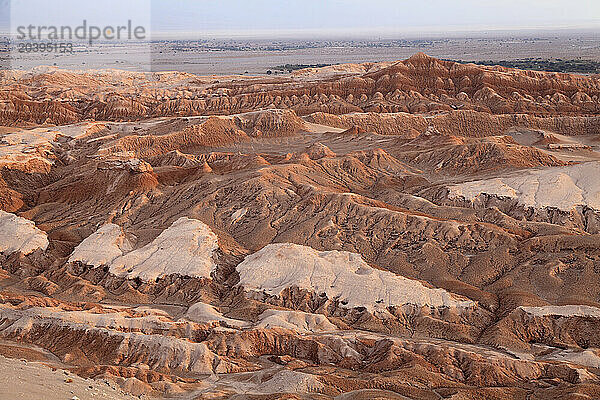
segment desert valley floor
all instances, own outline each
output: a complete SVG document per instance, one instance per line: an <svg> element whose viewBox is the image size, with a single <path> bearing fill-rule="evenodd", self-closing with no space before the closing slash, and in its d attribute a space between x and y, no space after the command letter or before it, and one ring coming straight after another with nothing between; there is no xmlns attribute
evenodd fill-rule
<svg viewBox="0 0 600 400"><path fill-rule="evenodd" d="M55 385L55 398L308 399L600 399L600 77L528 71L440 61L421 53L400 62L352 64L301 70L282 77L200 76L179 72L136 73L113 70L70 71L51 68L0 72L0 371L29 371L32 388L44 394L43 383ZM0 378L0 399L27 398L5 393L22 390L8 372Z"/></svg>

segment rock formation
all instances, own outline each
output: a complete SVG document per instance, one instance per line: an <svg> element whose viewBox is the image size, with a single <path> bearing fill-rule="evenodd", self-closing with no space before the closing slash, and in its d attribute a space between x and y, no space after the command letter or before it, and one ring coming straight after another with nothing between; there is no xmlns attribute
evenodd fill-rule
<svg viewBox="0 0 600 400"><path fill-rule="evenodd" d="M303 70L286 77L200 77L183 73L137 73L118 71L67 71L51 68L3 73L0 97L0 309L0 356L26 359L28 363L0 358L0 368L8 369L14 362L51 380L53 367L87 378L113 386L134 395L211 398L392 399L530 399L600 397L600 202L597 179L600 137L599 77L527 71L451 63L420 54L400 62L355 64Z"/></svg>

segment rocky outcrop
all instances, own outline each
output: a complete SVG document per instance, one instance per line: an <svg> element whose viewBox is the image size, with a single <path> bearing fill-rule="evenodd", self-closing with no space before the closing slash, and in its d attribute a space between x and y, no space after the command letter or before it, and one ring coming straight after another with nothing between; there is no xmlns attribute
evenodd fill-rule
<svg viewBox="0 0 600 400"><path fill-rule="evenodd" d="M561 224L574 227L590 233L600 233L600 191L595 178L600 166L596 161L570 166L529 171L508 177L502 177L480 181L467 182L456 185L449 186L448 199L453 200L463 200L473 207L488 207L492 205L517 218L525 217L534 220Z"/></svg>
<svg viewBox="0 0 600 400"><path fill-rule="evenodd" d="M148 281L167 275L176 274L201 278L209 278L216 266L213 257L218 245L217 237L207 225L198 220L182 217L175 222L150 243L145 246L114 258L108 263L111 273L120 276L126 276L131 279L138 278ZM111 241L118 240L120 235L119 231L113 230ZM88 260L81 260L88 265ZM115 239L114 235L118 235Z"/></svg>
<svg viewBox="0 0 600 400"><path fill-rule="evenodd" d="M124 251L131 250L131 245L127 240L121 227L115 224L110 223L102 226L95 232L84 240L75 248L68 261L73 262L79 261L85 264L97 267L104 265L110 265L114 260L123 255Z"/></svg>
<svg viewBox="0 0 600 400"><path fill-rule="evenodd" d="M34 222L10 213L0 211L0 252L6 255L10 255L18 252L26 255L38 250L46 250L49 243L46 233L36 227Z"/></svg>
<svg viewBox="0 0 600 400"><path fill-rule="evenodd" d="M335 299L348 308L363 307L371 311L378 308L399 307L404 305L427 306L434 308L455 308L461 310L476 306L472 301L456 298L441 289L430 289L419 283L391 273L374 269L364 262L359 254L335 251L325 252L317 252L309 247L290 244L272 244L249 256L236 267L240 277L240 285L246 289L280 296L285 289L296 287L325 295L330 299Z"/></svg>

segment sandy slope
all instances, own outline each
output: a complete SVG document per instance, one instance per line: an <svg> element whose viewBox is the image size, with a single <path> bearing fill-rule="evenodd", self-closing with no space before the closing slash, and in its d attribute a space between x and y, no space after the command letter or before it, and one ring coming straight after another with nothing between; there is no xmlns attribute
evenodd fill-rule
<svg viewBox="0 0 600 400"><path fill-rule="evenodd" d="M600 162L590 162L571 166L539 169L527 171L513 175L478 181L471 182L450 186L450 198L460 197L472 201L482 194L486 194L517 199L523 205L536 208L553 207L563 210L568 211L577 206L586 206L600 211L600 181L598 177L600 173Z"/></svg>
<svg viewBox="0 0 600 400"><path fill-rule="evenodd" d="M78 399L82 400L93 399L119 400L134 399L138 398L124 393L113 384L100 380L85 379L59 369L54 369L39 363L7 358L0 356L0 400L30 400L34 399L55 400L63 400Z"/></svg>

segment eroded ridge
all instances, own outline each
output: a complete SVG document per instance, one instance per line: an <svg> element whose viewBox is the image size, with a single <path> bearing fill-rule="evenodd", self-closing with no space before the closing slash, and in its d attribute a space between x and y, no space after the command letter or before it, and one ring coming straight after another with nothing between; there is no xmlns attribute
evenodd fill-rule
<svg viewBox="0 0 600 400"><path fill-rule="evenodd" d="M598 196L599 134L598 77L536 72L450 63L419 54L405 61L306 69L285 77L200 77L184 73L72 72L51 68L3 74L0 113L0 287L0 355L0 369L14 368L56 380L52 368L78 375L56 383L57 392L70 384L78 391L88 377L92 392L106 385L114 399L142 395L179 398L283 398L320 399L405 398L531 399L600 397L600 200Z"/></svg>

